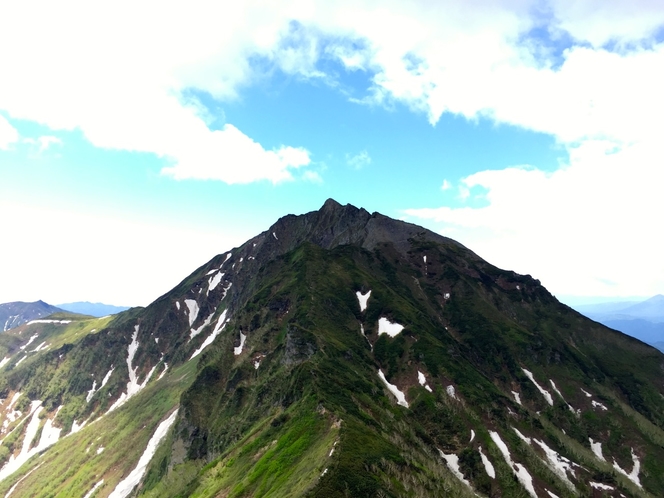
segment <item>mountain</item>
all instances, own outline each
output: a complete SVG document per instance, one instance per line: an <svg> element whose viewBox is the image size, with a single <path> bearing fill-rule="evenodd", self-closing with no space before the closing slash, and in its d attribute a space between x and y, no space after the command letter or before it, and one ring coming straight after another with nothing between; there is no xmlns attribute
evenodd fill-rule
<svg viewBox="0 0 664 498"><path fill-rule="evenodd" d="M583 305L573 307L579 312L611 328L622 332L654 346L661 350L664 339L664 296L657 295L641 302L624 302L602 303L594 305Z"/></svg>
<svg viewBox="0 0 664 498"><path fill-rule="evenodd" d="M592 321L559 302L534 278L494 267L457 242L411 224L328 200L318 212L286 216L242 246L216 256L146 308L134 308L104 319L65 314L47 323L27 324L0 336L0 494L20 496L270 497L388 497L485 496L489 497L664 496L664 355L646 344Z"/></svg>
<svg viewBox="0 0 664 498"><path fill-rule="evenodd" d="M6 331L19 326L31 320L39 319L47 316L53 313L62 312L63 310L57 307L48 304L40 300L35 302L13 302L0 304L0 324L2 324L2 330Z"/></svg>
<svg viewBox="0 0 664 498"><path fill-rule="evenodd" d="M634 317L660 323L664 321L664 295L659 294L645 301L633 305L622 310L621 313Z"/></svg>
<svg viewBox="0 0 664 498"><path fill-rule="evenodd" d="M87 315L95 317L101 317L116 314L129 309L129 307L111 305L100 303L92 303L87 301L85 302L76 302L60 304L57 305L60 309L75 313Z"/></svg>

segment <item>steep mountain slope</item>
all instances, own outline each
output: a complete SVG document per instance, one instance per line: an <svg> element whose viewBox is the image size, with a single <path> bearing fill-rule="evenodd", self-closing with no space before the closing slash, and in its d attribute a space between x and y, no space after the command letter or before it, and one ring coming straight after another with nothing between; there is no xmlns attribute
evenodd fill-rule
<svg viewBox="0 0 664 498"><path fill-rule="evenodd" d="M26 342L37 334L34 323L7 335L5 363L0 370L4 401L0 413L5 417L0 494L13 489L16 496L281 496L661 496L664 492L664 356L649 346L593 322L556 301L535 279L495 268L458 243L421 228L329 200L320 211L280 219L270 229L229 252L217 256L147 308L128 310L93 328L93 321L80 320L76 334L71 322L49 332L60 346L25 355Z"/></svg>
<svg viewBox="0 0 664 498"><path fill-rule="evenodd" d="M40 301L28 303L20 302L13 302L0 304L0 324L2 324L2 331L6 331L19 326L31 320L43 318L53 313L62 312L64 310Z"/></svg>

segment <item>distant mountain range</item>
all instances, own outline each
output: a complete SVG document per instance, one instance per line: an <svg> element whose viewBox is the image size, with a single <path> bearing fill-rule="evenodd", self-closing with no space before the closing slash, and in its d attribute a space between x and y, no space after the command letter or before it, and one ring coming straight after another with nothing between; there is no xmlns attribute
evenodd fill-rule
<svg viewBox="0 0 664 498"><path fill-rule="evenodd" d="M54 313L61 312L64 310L41 301L33 302L12 302L0 304L0 324L3 332L19 326L32 320L42 318Z"/></svg>
<svg viewBox="0 0 664 498"><path fill-rule="evenodd" d="M642 302L634 302L626 301L574 306L575 309L586 316L611 328L622 332L654 346L664 352L664 295L657 295Z"/></svg>
<svg viewBox="0 0 664 498"><path fill-rule="evenodd" d="M129 309L128 307L117 306L100 303L80 302L67 303L54 306L40 300L35 302L23 302L19 301L0 304L0 331L4 332L18 327L32 320L44 318L54 313L61 313L66 311L78 314L96 317L103 317L109 315L113 315Z"/></svg>
<svg viewBox="0 0 664 498"><path fill-rule="evenodd" d="M129 307L121 306L117 306L100 303L93 303L85 301L86 302L76 302L60 304L56 305L61 309L75 313L87 315L95 317L101 317L116 314L129 309Z"/></svg>

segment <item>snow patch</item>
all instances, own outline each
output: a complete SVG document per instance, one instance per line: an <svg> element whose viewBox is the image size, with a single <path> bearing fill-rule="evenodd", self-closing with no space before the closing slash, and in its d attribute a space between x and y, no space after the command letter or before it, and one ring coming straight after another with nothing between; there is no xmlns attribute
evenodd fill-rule
<svg viewBox="0 0 664 498"><path fill-rule="evenodd" d="M638 486L641 488L642 486L640 480L638 476L640 471L640 461L638 457L634 452L633 447L631 450L631 454L633 462L633 469L629 474L619 466L615 460L613 462L613 467L619 472L624 475Z"/></svg>
<svg viewBox="0 0 664 498"><path fill-rule="evenodd" d="M163 370L159 376L157 380L161 380L164 376L168 369L168 365L165 361L164 363L164 368Z"/></svg>
<svg viewBox="0 0 664 498"><path fill-rule="evenodd" d="M450 293L446 293L445 292L444 297L445 300L449 300L450 298Z"/></svg>
<svg viewBox="0 0 664 498"><path fill-rule="evenodd" d="M595 408L599 408L605 411L609 410L608 409L605 405L601 403L594 400L591 401L593 407Z"/></svg>
<svg viewBox="0 0 664 498"><path fill-rule="evenodd" d="M360 308L363 313L365 311L367 307L367 303L371 293L371 289L365 294L363 294L359 291L356 292L357 300L358 298Z"/></svg>
<svg viewBox="0 0 664 498"><path fill-rule="evenodd" d="M452 385L450 385L446 387L446 391L449 396L454 399L458 400L457 395L456 397L455 387Z"/></svg>
<svg viewBox="0 0 664 498"><path fill-rule="evenodd" d="M514 463L511 458L508 447L502 440L497 432L489 431L491 439L492 439L501 452L506 462L512 469L515 475L519 481L524 487L528 493L533 498L538 498L533 486L532 478L525 467L518 463Z"/></svg>
<svg viewBox="0 0 664 498"><path fill-rule="evenodd" d="M87 395L86 398L86 402L88 402L88 404L96 392L96 380L94 380L93 383L91 390L89 390Z"/></svg>
<svg viewBox="0 0 664 498"><path fill-rule="evenodd" d="M33 334L35 335L31 336L26 344L20 347L21 350L25 350L25 348L31 344L38 336L38 334Z"/></svg>
<svg viewBox="0 0 664 498"><path fill-rule="evenodd" d="M520 395L519 393L515 391L511 391L514 397L517 404L522 405L522 403L520 399Z"/></svg>
<svg viewBox="0 0 664 498"><path fill-rule="evenodd" d="M529 438L525 436L517 429L513 427L512 428L520 439L530 446L531 442L531 438Z"/></svg>
<svg viewBox="0 0 664 498"><path fill-rule="evenodd" d="M197 335L206 327L211 323L213 317L216 312L216 308L206 319L202 325L196 329L191 328L190 331L190 337L189 341L190 341Z"/></svg>
<svg viewBox="0 0 664 498"><path fill-rule="evenodd" d="M232 257L232 253L228 253L226 256L225 260L222 263L219 268L219 270L221 270L226 262Z"/></svg>
<svg viewBox="0 0 664 498"><path fill-rule="evenodd" d="M178 411L176 410L165 420L160 423L150 440L136 467L132 471L125 479L120 482L109 496L109 498L126 498L131 492L139 483L143 476L150 461L154 455L159 444L166 435L168 431L175 421L177 416Z"/></svg>
<svg viewBox="0 0 664 498"><path fill-rule="evenodd" d="M591 449L597 458L603 461L606 461L602 453L602 443L600 442L594 442L592 438L589 438L590 446Z"/></svg>
<svg viewBox="0 0 664 498"><path fill-rule="evenodd" d="M36 348L28 352L39 352L39 351L47 349L49 346L46 345L46 341L41 342ZM90 332L94 332L94 328L93 330Z"/></svg>
<svg viewBox="0 0 664 498"><path fill-rule="evenodd" d="M446 462L448 467L451 471L461 482L470 487L470 484L468 480L466 480L464 476L460 470L459 463L459 457L455 454L446 454L439 449L438 450L440 455Z"/></svg>
<svg viewBox="0 0 664 498"><path fill-rule="evenodd" d="M585 396L589 398L592 397L592 394L586 391L582 388L579 389L585 394Z"/></svg>
<svg viewBox="0 0 664 498"><path fill-rule="evenodd" d="M96 452L98 454L96 455L100 455L103 452L105 448L103 447L99 447Z"/></svg>
<svg viewBox="0 0 664 498"><path fill-rule="evenodd" d="M239 346L234 348L234 355L236 355L236 356L241 354L246 340L246 335L244 335L241 331L240 333L240 344Z"/></svg>
<svg viewBox="0 0 664 498"><path fill-rule="evenodd" d="M198 349L194 352L190 358L190 360L194 358L200 354L208 345L210 345L223 330L227 322L226 318L228 310L224 310L217 322L216 326L212 333L208 336Z"/></svg>
<svg viewBox="0 0 664 498"><path fill-rule="evenodd" d="M102 479L94 485L92 489L83 497L86 498L91 498L94 494L97 489L103 485L104 481L103 479Z"/></svg>
<svg viewBox="0 0 664 498"><path fill-rule="evenodd" d="M21 395L21 392L16 392L13 396L8 406L7 405L6 411L8 412L13 409L13 407L18 400L18 399Z"/></svg>
<svg viewBox="0 0 664 498"><path fill-rule="evenodd" d="M78 432L86 425L87 421L85 421L81 424L79 425L75 419L72 424L72 428L71 429L70 434L73 434Z"/></svg>
<svg viewBox="0 0 664 498"><path fill-rule="evenodd" d="M107 413L109 413L124 404L128 400L143 389L147 384L155 370L156 365L148 372L142 384L139 384L137 376L138 367L132 367L133 360L139 345L137 338L139 330L139 325L135 325L135 330L132 336L132 341L128 347L127 363L129 375L129 381L127 384L127 391L121 395L109 409Z"/></svg>
<svg viewBox="0 0 664 498"><path fill-rule="evenodd" d="M209 284L208 288L207 295L216 288L225 274L226 273L220 272L215 275L209 279L208 284Z"/></svg>
<svg viewBox="0 0 664 498"><path fill-rule="evenodd" d="M533 439L534 442L539 445L544 452L550 468L564 481L573 489L574 485L569 479L567 475L568 471L572 476L576 477L574 473L573 466L577 464L562 456L552 449L542 441L537 439Z"/></svg>
<svg viewBox="0 0 664 498"><path fill-rule="evenodd" d="M533 374L528 370L522 367L522 370L540 392L547 401L549 405L553 406L553 401L552 397L548 391L546 390L535 381Z"/></svg>
<svg viewBox="0 0 664 498"><path fill-rule="evenodd" d="M27 325L39 323L48 324L67 324L71 323L71 320L57 320L44 319L40 319L36 320L29 321Z"/></svg>
<svg viewBox="0 0 664 498"><path fill-rule="evenodd" d="M185 303L188 308L189 312L188 316L189 318L189 326L191 327L195 321L198 315L199 311L199 307L197 301L189 299L185 299Z"/></svg>
<svg viewBox="0 0 664 498"><path fill-rule="evenodd" d="M16 367L26 359L27 359L27 355L25 356L18 361L15 365L15 367Z"/></svg>
<svg viewBox="0 0 664 498"><path fill-rule="evenodd" d="M546 493L552 498L559 498L559 496L550 491L546 489L545 488Z"/></svg>
<svg viewBox="0 0 664 498"><path fill-rule="evenodd" d="M4 498L8 498L16 489L20 483L26 479L26 478L40 467L41 467L42 463L41 463L35 467L28 472L22 477L9 489Z"/></svg>
<svg viewBox="0 0 664 498"><path fill-rule="evenodd" d="M43 408L40 401L32 401L30 414L32 417L26 429L21 450L17 457L12 455L7 463L0 470L0 481L6 478L17 470L33 456L43 451L58 441L62 429L53 427L53 419L47 419L43 427L40 439L37 445L30 449L30 447L39 429L40 423L39 415ZM58 407L58 412L62 408Z"/></svg>
<svg viewBox="0 0 664 498"><path fill-rule="evenodd" d="M278 241L278 238L275 232L272 233L272 234L276 241L277 239Z"/></svg>
<svg viewBox="0 0 664 498"><path fill-rule="evenodd" d="M177 301L175 302L177 310L180 310L180 305L179 301Z"/></svg>
<svg viewBox="0 0 664 498"><path fill-rule="evenodd" d="M475 436L475 432L472 428L471 430L471 434L470 438L469 443L472 443L473 439L474 441Z"/></svg>
<svg viewBox="0 0 664 498"><path fill-rule="evenodd" d="M558 389L556 385L552 379L548 379L553 389L558 395L565 403L568 407L571 412L576 415L580 415L580 410L575 410L565 399L562 394Z"/></svg>
<svg viewBox="0 0 664 498"><path fill-rule="evenodd" d="M427 264L427 256L425 255L424 254L423 259L424 263Z"/></svg>
<svg viewBox="0 0 664 498"><path fill-rule="evenodd" d="M103 377L102 383L99 389L101 389L106 385L109 380L114 369L112 366L111 368L107 373L104 378Z"/></svg>
<svg viewBox="0 0 664 498"><path fill-rule="evenodd" d="M391 336L389 337L394 337L400 333L405 327L397 323L393 323L384 317L379 318L379 326L378 335L385 334Z"/></svg>
<svg viewBox="0 0 664 498"><path fill-rule="evenodd" d="M432 392L432 390L428 384L427 384L425 375L422 372L418 371L418 381L420 385L424 387L427 391Z"/></svg>
<svg viewBox="0 0 664 498"><path fill-rule="evenodd" d="M487 475L493 479L495 479L496 475L495 470L491 462L488 458L482 451L482 447L480 445L479 450L480 456L483 464L485 468Z"/></svg>
<svg viewBox="0 0 664 498"><path fill-rule="evenodd" d="M589 484L592 488L602 490L614 490L615 488L609 485L604 484L602 483L598 483L590 481Z"/></svg>
<svg viewBox="0 0 664 498"><path fill-rule="evenodd" d="M0 359L0 368L2 368L4 366L9 362L10 358L5 356L1 361Z"/></svg>
<svg viewBox="0 0 664 498"><path fill-rule="evenodd" d="M397 399L398 404L407 408L410 407L408 403L403 392L399 390L397 386L392 384L388 382L383 373L381 369L379 369L378 375L388 389Z"/></svg>

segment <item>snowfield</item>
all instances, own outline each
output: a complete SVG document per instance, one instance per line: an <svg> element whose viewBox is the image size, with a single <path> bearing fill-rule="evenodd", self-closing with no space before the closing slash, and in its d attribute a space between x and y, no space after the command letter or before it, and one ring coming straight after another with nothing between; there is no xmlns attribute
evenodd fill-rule
<svg viewBox="0 0 664 498"><path fill-rule="evenodd" d="M371 289L365 295L358 291L357 290L356 295L359 303L360 309L363 313L365 311L367 307L367 303L371 293Z"/></svg>
<svg viewBox="0 0 664 498"><path fill-rule="evenodd" d="M386 317L381 317L378 324L379 326L378 335L385 334L391 336L389 337L394 337L400 333L404 328L404 326L397 323L392 323Z"/></svg>

